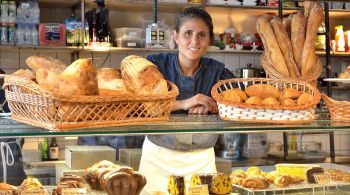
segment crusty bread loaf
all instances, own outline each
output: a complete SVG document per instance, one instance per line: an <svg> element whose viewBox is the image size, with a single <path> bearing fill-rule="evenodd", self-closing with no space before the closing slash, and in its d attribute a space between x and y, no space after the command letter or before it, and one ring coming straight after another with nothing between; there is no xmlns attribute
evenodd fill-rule
<svg viewBox="0 0 350 195"><path fill-rule="evenodd" d="M293 55L292 45L289 37L286 31L283 26L282 20L278 17L273 17L270 22L271 25L282 53L286 63L290 77L293 78L300 77L300 74L296 64L294 60Z"/></svg>
<svg viewBox="0 0 350 195"><path fill-rule="evenodd" d="M78 59L65 69L59 76L60 79L59 94L64 96L79 95L98 95L98 91L97 72L96 67L92 63L91 59Z"/></svg>
<svg viewBox="0 0 350 195"><path fill-rule="evenodd" d="M306 36L301 59L301 70L302 76L306 76L310 74L311 74L312 68L316 65L317 61L317 59L315 47L316 38L319 26L320 26L323 20L323 10L319 2L315 3L310 12L310 14L308 18L307 25Z"/></svg>
<svg viewBox="0 0 350 195"><path fill-rule="evenodd" d="M279 73L284 77L289 78L290 74L288 70L287 65L277 41L276 37L272 28L270 24L270 21L271 17L267 14L265 14L258 18L256 25L257 25L257 29L263 42L265 50L265 54L267 57L267 59L270 59L276 70Z"/></svg>
<svg viewBox="0 0 350 195"><path fill-rule="evenodd" d="M121 71L115 68L102 68L97 71L99 94L102 96L112 96L124 94L128 91L125 85L124 81L121 77Z"/></svg>
<svg viewBox="0 0 350 195"><path fill-rule="evenodd" d="M291 40L293 51L294 60L296 63L298 67L298 70L301 71L301 60L302 52L304 45L305 40L306 20L304 15L301 11L297 12L299 13L293 14L293 16L291 24Z"/></svg>
<svg viewBox="0 0 350 195"><path fill-rule="evenodd" d="M43 68L39 68L36 72L36 80L38 84L42 89L50 91L56 92L59 90L60 82L59 75L55 72Z"/></svg>
<svg viewBox="0 0 350 195"><path fill-rule="evenodd" d="M63 72L67 65L61 61L55 58L48 56L31 56L26 59L26 63L32 70L36 71L40 68L45 68L43 69L49 70L54 72L59 73Z"/></svg>
<svg viewBox="0 0 350 195"><path fill-rule="evenodd" d="M121 63L121 67L122 77L128 90L133 93L140 94L164 94L168 92L167 84L162 75L159 71L156 65L142 57L134 55L132 55L123 59Z"/></svg>
<svg viewBox="0 0 350 195"><path fill-rule="evenodd" d="M35 72L31 70L27 69L20 69L16 71L12 74L14 75L28 79L34 81L35 79Z"/></svg>

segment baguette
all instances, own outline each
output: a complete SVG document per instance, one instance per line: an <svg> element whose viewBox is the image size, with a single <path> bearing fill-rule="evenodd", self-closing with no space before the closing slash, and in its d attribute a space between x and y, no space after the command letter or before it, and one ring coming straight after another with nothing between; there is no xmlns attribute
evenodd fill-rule
<svg viewBox="0 0 350 195"><path fill-rule="evenodd" d="M289 38L291 37L291 25L292 19L294 14L290 14L287 18L283 19L283 23L284 29L285 29L287 33Z"/></svg>
<svg viewBox="0 0 350 195"><path fill-rule="evenodd" d="M282 20L278 17L274 17L270 22L276 37L276 39L278 43L284 58L291 78L293 78L300 77L300 73L294 60L293 55L292 45L287 33L283 26Z"/></svg>
<svg viewBox="0 0 350 195"><path fill-rule="evenodd" d="M310 12L307 23L306 36L301 59L301 70L302 76L306 76L310 74L312 70L312 68L316 65L317 61L316 51L315 46L316 38L319 26L320 26L323 20L323 10L320 4L321 3L315 3Z"/></svg>
<svg viewBox="0 0 350 195"><path fill-rule="evenodd" d="M277 42L276 37L271 26L269 20L270 22L271 15L270 17L267 13L258 18L256 25L257 26L257 30L259 33L264 45L265 49L265 53L267 57L267 59L270 59L276 70L279 73L284 77L287 78L290 76L286 63L281 50Z"/></svg>
<svg viewBox="0 0 350 195"><path fill-rule="evenodd" d="M305 1L304 4L304 11L305 19L308 20L312 7L314 7L314 5L318 2L314 1Z"/></svg>
<svg viewBox="0 0 350 195"><path fill-rule="evenodd" d="M304 44L305 40L305 39L306 20L304 15L301 11L296 14L294 14L291 23L291 40L293 51L293 53L294 59L298 67L298 70L301 71L301 61L300 61Z"/></svg>

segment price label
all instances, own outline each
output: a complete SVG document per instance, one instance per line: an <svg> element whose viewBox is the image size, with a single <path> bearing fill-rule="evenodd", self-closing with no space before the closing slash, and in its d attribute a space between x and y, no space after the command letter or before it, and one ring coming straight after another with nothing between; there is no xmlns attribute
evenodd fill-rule
<svg viewBox="0 0 350 195"><path fill-rule="evenodd" d="M198 185L196 186L191 186L189 189L189 195L209 195L208 186L209 185Z"/></svg>
<svg viewBox="0 0 350 195"><path fill-rule="evenodd" d="M316 173L318 174L313 174L314 177L317 183L318 184L322 184L322 185L331 183L331 179L329 175L330 174L324 173Z"/></svg>

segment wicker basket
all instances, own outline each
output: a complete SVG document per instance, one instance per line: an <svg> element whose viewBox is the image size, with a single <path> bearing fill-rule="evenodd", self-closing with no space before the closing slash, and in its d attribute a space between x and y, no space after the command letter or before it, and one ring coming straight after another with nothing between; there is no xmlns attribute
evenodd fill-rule
<svg viewBox="0 0 350 195"><path fill-rule="evenodd" d="M336 121L340 121L345 122L350 121L350 102L348 101L338 101L333 99L322 93L321 96L323 100L324 100L331 115L331 120Z"/></svg>
<svg viewBox="0 0 350 195"><path fill-rule="evenodd" d="M303 81L309 83L313 86L317 86L317 80L321 74L323 69L323 66L320 60L318 59L316 65L312 71L312 74L307 77L295 78L285 78L279 73L277 71L273 65L272 64L271 60L268 59L267 54L266 56L264 52L261 56L261 59L260 59L262 67L263 67L266 73L267 77L275 79L285 79L299 81Z"/></svg>
<svg viewBox="0 0 350 195"><path fill-rule="evenodd" d="M315 120L315 106L320 100L320 92L314 87L306 82L277 79L253 78L239 78L233 79L223 80L214 85L211 91L212 96L218 103L220 117L225 120L229 120L247 122L255 122L278 123L307 123ZM236 103L225 99L220 95L223 91L237 87L243 90L248 86L252 85L254 84L268 84L275 87L281 91L286 88L293 88L313 95L313 100L307 104L303 105L290 106L274 105L252 105L240 103Z"/></svg>
<svg viewBox="0 0 350 195"><path fill-rule="evenodd" d="M42 89L35 83L16 76L7 76L5 79L4 88L7 101L12 112L12 118L17 121L53 130L100 127L120 125L126 125L139 123L168 121L172 107L178 94L178 88L172 83L168 81L169 91L166 95L161 97L158 95L141 95L127 94L119 96L80 96L60 97Z"/></svg>

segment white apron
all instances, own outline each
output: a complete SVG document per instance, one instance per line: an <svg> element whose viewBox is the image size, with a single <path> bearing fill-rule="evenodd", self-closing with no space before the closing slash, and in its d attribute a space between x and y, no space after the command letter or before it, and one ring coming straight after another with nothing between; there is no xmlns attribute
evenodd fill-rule
<svg viewBox="0 0 350 195"><path fill-rule="evenodd" d="M214 148L203 149L188 151L171 150L163 147L158 146L154 144L146 138L143 145L142 151L142 155L140 163L139 172L145 175L147 181L146 185L140 195L151 195L153 191L167 191L169 175L173 175L185 176L185 183L188 183L192 174L199 173L216 173L215 157Z"/></svg>

